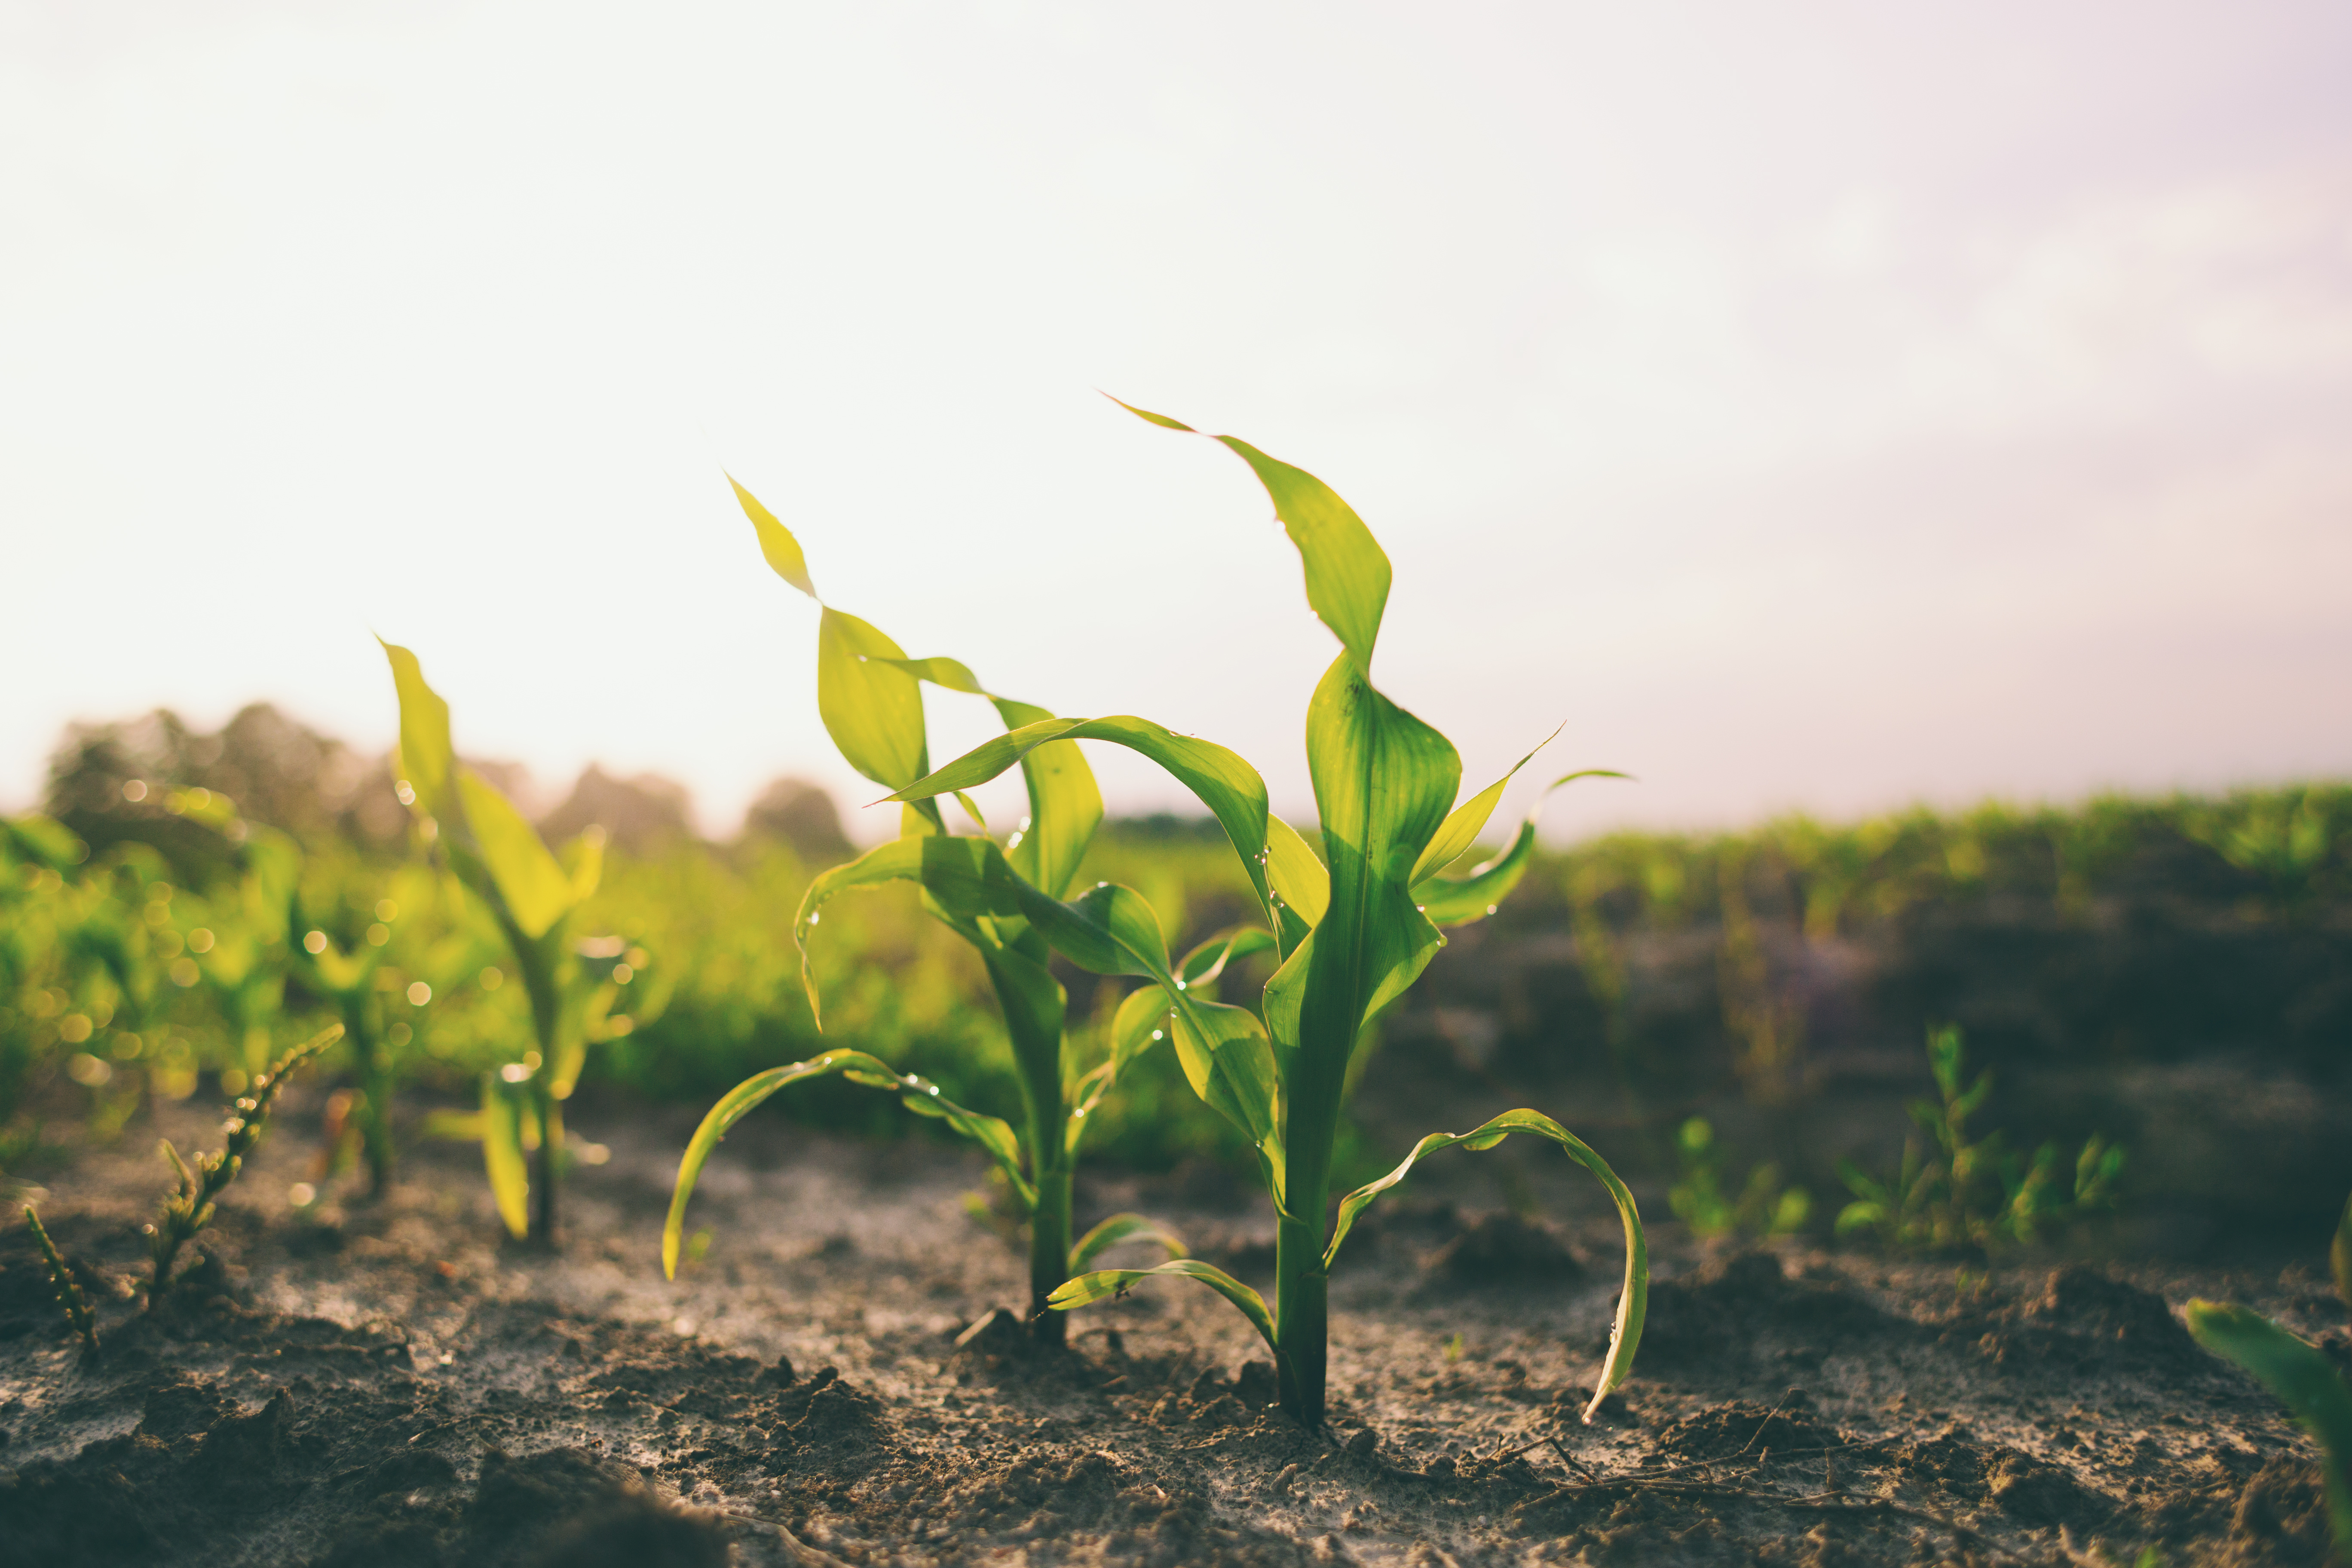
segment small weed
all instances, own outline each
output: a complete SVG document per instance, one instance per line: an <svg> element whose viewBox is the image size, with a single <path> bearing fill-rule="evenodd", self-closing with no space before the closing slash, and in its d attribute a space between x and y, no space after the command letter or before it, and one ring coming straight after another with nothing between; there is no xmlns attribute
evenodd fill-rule
<svg viewBox="0 0 2352 1568"><path fill-rule="evenodd" d="M1769 1161L1752 1168L1736 1198L1727 1197L1721 1152L1710 1122L1693 1116L1679 1128L1676 1140L1682 1175L1669 1191L1669 1206L1696 1237L1710 1238L1738 1234L1769 1237L1801 1231L1811 1213L1811 1196L1803 1187L1781 1186L1780 1165Z"/></svg>
<svg viewBox="0 0 2352 1568"><path fill-rule="evenodd" d="M173 1269L179 1249L214 1219L217 1200L241 1172L243 1160L257 1143L287 1075L295 1068L342 1038L343 1027L338 1023L285 1054L252 1081L225 1125L226 1142L220 1154L200 1155L192 1168L167 1139L161 1150L174 1167L180 1183L176 1193L163 1201L158 1223L146 1227L152 1240L153 1268L147 1294L147 1310L152 1313L163 1300L173 1281Z"/></svg>
<svg viewBox="0 0 2352 1568"><path fill-rule="evenodd" d="M29 1205L24 1207L24 1216L40 1248L60 1305L69 1323L82 1342L85 1358L95 1359L100 1351L93 1313L79 1286L39 1220L36 1210Z"/></svg>
<svg viewBox="0 0 2352 1568"><path fill-rule="evenodd" d="M2126 1151L2095 1133L2075 1159L2071 1192L2061 1189L2061 1153L2055 1142L2042 1144L2029 1163L2007 1148L2000 1131L1971 1141L1967 1124L1990 1094L1993 1079L1989 1068L1963 1089L1964 1044L1960 1029L1949 1026L1930 1033L1927 1051L1941 1100L1914 1100L1907 1109L1932 1142L1932 1149L1908 1139L1900 1172L1883 1180L1869 1176L1848 1161L1840 1169L1855 1199L1842 1210L1834 1226L1839 1236L1868 1231L1902 1251L1939 1251L2034 1241L2043 1231L2113 1205Z"/></svg>
<svg viewBox="0 0 2352 1568"><path fill-rule="evenodd" d="M1444 1359L1448 1365L1457 1364L1463 1358L1466 1344L1465 1333L1457 1331L1443 1347Z"/></svg>

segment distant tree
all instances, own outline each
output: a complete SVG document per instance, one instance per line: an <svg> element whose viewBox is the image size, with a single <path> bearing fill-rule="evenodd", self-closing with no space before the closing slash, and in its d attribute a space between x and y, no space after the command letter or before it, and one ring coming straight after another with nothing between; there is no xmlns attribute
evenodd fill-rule
<svg viewBox="0 0 2352 1568"><path fill-rule="evenodd" d="M338 740L320 734L265 702L247 705L217 732L198 731L168 709L122 721L73 724L52 754L45 807L98 849L125 838L154 843L193 880L209 876L224 848L207 831L170 815L162 804L168 791L204 788L229 796L242 815L313 842L337 835L380 846L397 842L406 823L385 761L365 759Z"/></svg>
<svg viewBox="0 0 2352 1568"><path fill-rule="evenodd" d="M750 808L743 827L744 837L761 837L785 841L810 867L827 866L849 859L854 850L843 830L835 804L826 790L812 782L787 776L770 783Z"/></svg>
<svg viewBox="0 0 2352 1568"><path fill-rule="evenodd" d="M650 773L619 779L593 763L580 776L566 800L538 823L542 835L553 843L570 839L593 824L604 826L613 845L639 856L693 837L688 791L682 785Z"/></svg>

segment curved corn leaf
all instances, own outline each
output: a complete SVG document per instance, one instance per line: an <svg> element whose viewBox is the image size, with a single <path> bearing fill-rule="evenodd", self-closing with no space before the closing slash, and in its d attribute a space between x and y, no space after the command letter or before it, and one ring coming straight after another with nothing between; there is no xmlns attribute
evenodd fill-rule
<svg viewBox="0 0 2352 1568"><path fill-rule="evenodd" d="M824 610L819 627L818 690L820 716L842 756L863 775L888 788L899 789L922 775L926 768L924 716L919 682L893 663L907 657L898 644L867 622L828 606Z"/></svg>
<svg viewBox="0 0 2352 1568"><path fill-rule="evenodd" d="M593 825L564 845L561 858L574 904L583 903L593 895L601 882L606 836L602 826Z"/></svg>
<svg viewBox="0 0 2352 1568"><path fill-rule="evenodd" d="M1309 605L1342 642L1360 670L1368 674L1392 575L1388 558L1360 517L1329 487L1313 475L1268 456L1237 437L1212 437L1247 461L1273 501L1276 513L1301 555ZM1193 433L1191 426L1120 402L1120 406L1161 427Z"/></svg>
<svg viewBox="0 0 2352 1568"><path fill-rule="evenodd" d="M1136 975L1173 983L1163 934L1155 911L1141 895L1119 884L1100 882L1075 900L1064 904L1024 889L1019 910L1054 949L1082 968L1097 974Z"/></svg>
<svg viewBox="0 0 2352 1568"><path fill-rule="evenodd" d="M813 599L819 598L808 572L803 550L795 538L771 511L730 475L728 479L745 514L752 522L763 557L780 577Z"/></svg>
<svg viewBox="0 0 2352 1568"><path fill-rule="evenodd" d="M1011 1128L1001 1120L968 1110L940 1096L935 1085L915 1075L902 1075L878 1058L864 1052L842 1051L763 1071L744 1081L719 1100L700 1123L683 1153L663 1235L663 1262L666 1278L675 1278L681 1245L685 1213L695 1184L712 1151L741 1117L781 1089L797 1081L836 1072L863 1084L897 1092L909 1110L942 1120L982 1144L1006 1174L1025 1209L1034 1204L1034 1189L1021 1170L1017 1143Z"/></svg>
<svg viewBox="0 0 2352 1568"><path fill-rule="evenodd" d="M1007 856L1015 871L1037 889L1058 900L1066 893L1103 819L1104 806L1099 789L1081 748L1073 741L1055 741L1032 747L1020 759L1030 803L1030 816L1007 843ZM1055 716L1044 709L1008 699L992 699L1009 731L1050 720Z"/></svg>
<svg viewBox="0 0 2352 1568"><path fill-rule="evenodd" d="M1114 1015L1110 1029L1110 1052L1108 1064L1114 1076L1123 1071L1129 1061L1164 1036L1171 1027L1173 1004L1158 984L1148 984L1127 995Z"/></svg>
<svg viewBox="0 0 2352 1568"><path fill-rule="evenodd" d="M1222 930L1197 944L1174 967L1175 977L1187 988L1197 993L1217 982L1230 963L1257 952L1271 950L1276 945L1273 934L1261 927L1245 923Z"/></svg>
<svg viewBox="0 0 2352 1568"><path fill-rule="evenodd" d="M1528 1132L1553 1141L1601 1181L1616 1205L1626 1235L1626 1270L1607 1359L1583 1417L1589 1424L1603 1395L1620 1385L1630 1373L1645 1317L1648 1274L1645 1237L1633 1197L1604 1159L1552 1119L1532 1110L1519 1109L1498 1115L1465 1135L1433 1134L1423 1139L1393 1171L1343 1198L1323 1261L1327 1271L1358 1215L1378 1196L1398 1184L1423 1156L1457 1145L1475 1152L1491 1148L1514 1132Z"/></svg>
<svg viewBox="0 0 2352 1568"><path fill-rule="evenodd" d="M573 884L530 824L504 796L471 769L459 768L457 777L457 794L464 805L463 821L510 918L525 936L535 941L545 935L575 902Z"/></svg>
<svg viewBox="0 0 2352 1568"><path fill-rule="evenodd" d="M1057 899L1066 891L1103 817L1103 803L1090 769L1075 742L1050 742L1024 752L1019 759L1030 799L1030 816L1005 845L1013 868L1028 881ZM985 698L993 705L1009 731L1055 718L1049 710L987 692L970 668L952 658L935 657L922 659L872 658L948 689ZM953 792L978 821L978 811L961 789Z"/></svg>
<svg viewBox="0 0 2352 1568"><path fill-rule="evenodd" d="M482 1101L482 1138L486 1172L499 1214L511 1234L519 1239L528 1233L528 1172L521 1142L522 1107L518 1097L508 1091L496 1072L484 1074Z"/></svg>
<svg viewBox="0 0 2352 1568"><path fill-rule="evenodd" d="M1323 920L1329 902L1329 877L1325 866L1301 835L1284 819L1270 816L1267 825L1267 868L1273 899L1284 910L1296 915L1305 929L1310 929ZM1297 945L1295 940L1285 942L1286 949Z"/></svg>
<svg viewBox="0 0 2352 1568"><path fill-rule="evenodd" d="M1415 863L1409 880L1417 883L1442 871L1471 848L1513 777L1564 729L1564 722L1491 785L1451 812Z"/></svg>
<svg viewBox="0 0 2352 1568"><path fill-rule="evenodd" d="M1263 780L1245 761L1220 745L1174 732L1148 720L1129 715L1096 719L1058 718L1033 722L986 742L885 798L909 803L969 789L994 779L1031 751L1053 742L1101 740L1129 747L1160 764L1191 790L1220 822L1234 848L1262 905L1269 900L1266 877L1267 795Z"/></svg>
<svg viewBox="0 0 2352 1568"><path fill-rule="evenodd" d="M2242 1367L2286 1405L2297 1420L2320 1441L2326 1450L2326 1498L2337 1554L2352 1556L2352 1394L2325 1352L2244 1307L2192 1300L2186 1308L2187 1327L2201 1346Z"/></svg>
<svg viewBox="0 0 2352 1568"><path fill-rule="evenodd" d="M1088 1262L1108 1248L1130 1241L1148 1241L1164 1247L1171 1260L1189 1257L1188 1249L1178 1237L1159 1223L1138 1214L1125 1213L1111 1215L1088 1231L1073 1247L1066 1266L1074 1272L1083 1271Z"/></svg>
<svg viewBox="0 0 2352 1568"><path fill-rule="evenodd" d="M1532 860L1537 845L1536 826L1544 801L1551 792L1575 780L1590 777L1629 777L1613 770L1588 769L1570 773L1553 782L1538 799L1511 844L1502 853L1473 868L1465 879L1429 877L1413 884L1412 896L1431 922L1442 928L1467 923L1488 916L1522 879Z"/></svg>
<svg viewBox="0 0 2352 1568"><path fill-rule="evenodd" d="M1152 1278L1181 1277L1196 1279L1216 1290L1244 1313L1278 1359L1273 1321L1265 1301L1257 1292L1216 1267L1196 1258L1182 1258L1141 1270L1108 1270L1087 1273L1066 1281L1047 1299L1049 1310L1069 1310L1123 1295L1138 1281Z"/></svg>

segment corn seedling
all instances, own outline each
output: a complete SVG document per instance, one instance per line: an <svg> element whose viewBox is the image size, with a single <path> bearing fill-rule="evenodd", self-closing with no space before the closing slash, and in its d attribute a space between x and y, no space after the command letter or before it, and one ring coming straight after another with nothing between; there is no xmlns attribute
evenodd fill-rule
<svg viewBox="0 0 2352 1568"><path fill-rule="evenodd" d="M825 892L886 874L916 879L944 914L1005 946L1034 938L1083 970L1145 981L1118 1009L1114 1041L1170 1034L1191 1086L1249 1140L1277 1214L1276 1303L1200 1259L1085 1273L1055 1289L1046 1304L1066 1310L1118 1295L1146 1278L1182 1276L1206 1283L1240 1310L1273 1350L1283 1406L1312 1429L1324 1424L1328 1268L1360 1212L1430 1154L1454 1146L1484 1151L1517 1131L1552 1140L1604 1182L1619 1209L1627 1238L1627 1274L1594 1404L1628 1374L1643 1318L1647 1276L1643 1237L1633 1197L1600 1156L1548 1116L1512 1110L1464 1134L1430 1134L1391 1173L1329 1206L1334 1148L1350 1064L1375 1017L1402 995L1445 940L1440 928L1484 918L1523 876L1535 849L1531 817L1504 851L1459 879L1440 875L1472 848L1519 765L1457 806L1461 761L1446 739L1376 691L1369 671L1391 575L1389 561L1359 516L1321 481L1231 437L1217 438L1251 466L1303 560L1308 604L1343 645L1308 704L1307 742L1325 857L1269 810L1263 778L1234 752L1137 717L1028 719L953 763L898 787L889 797L916 808L982 784L1045 748L1088 739L1129 747L1160 765L1192 792L1225 831L1265 921L1210 948L1265 947L1278 962L1256 1012L1204 997L1198 984L1218 961L1171 963L1157 911L1134 889L1101 882L1067 902L1014 862L1053 866L1066 838L1038 847L916 831L813 890L802 920L804 931ZM895 647L865 640L863 672L963 676L936 661L901 666ZM894 730L898 769L921 766L919 731L903 722ZM1041 1009L1055 998L1043 986L1023 979L1001 993ZM850 715L879 734L887 710L872 700ZM1159 426L1190 432L1176 420L1132 410ZM1035 957L1014 974L1045 973ZM865 637L837 621L837 637Z"/></svg>
<svg viewBox="0 0 2352 1568"><path fill-rule="evenodd" d="M803 982L813 1014L823 1016L807 945L826 900L845 890L910 880L922 888L925 910L977 951L995 993L1011 1042L1024 1106L1025 1139L1003 1121L949 1101L936 1085L861 1051L830 1052L753 1076L717 1102L683 1154L662 1244L666 1274L675 1277L688 1203L703 1164L726 1131L750 1110L790 1084L830 1074L898 1096L911 1111L941 1120L989 1152L1029 1231L1033 1333L1048 1344L1064 1342L1066 1321L1045 1310L1054 1292L1098 1255L1123 1242L1149 1242L1181 1258L1186 1248L1170 1231L1138 1215L1116 1215L1073 1241L1070 1209L1073 1173L1087 1122L1129 1063L1163 1035L1148 1014L1120 1014L1102 1060L1087 1065L1069 1024L1066 991L1046 967L1054 946L1043 925L1069 888L1102 819L1103 805L1091 771L1075 740L1052 740L1025 746L1020 758L1031 810L1000 848L968 796L959 796L981 835L951 836L938 804L928 795L901 806L899 838L820 875L807 887L795 925ZM820 715L846 762L884 788L902 792L929 772L921 683L987 700L1011 735L1058 722L1047 709L989 692L965 665L948 658L913 658L873 625L824 604L815 591L800 542L752 495L734 485L765 559L780 577L820 605L817 669ZM1228 963L1270 946L1270 936L1256 929L1227 932L1201 944L1180 966L1195 990L1211 991ZM1215 751L1166 735L1170 748Z"/></svg>
<svg viewBox="0 0 2352 1568"><path fill-rule="evenodd" d="M1802 1187L1782 1187L1779 1164L1769 1162L1753 1167L1736 1198L1727 1194L1721 1152L1710 1122L1695 1116L1685 1121L1675 1136L1682 1173L1668 1194L1671 1209L1697 1237L1709 1238L1742 1233L1765 1237L1793 1234L1802 1228L1811 1213L1811 1197Z"/></svg>
<svg viewBox="0 0 2352 1568"><path fill-rule="evenodd" d="M2331 1242L2330 1254L2331 1271L2339 1297L2352 1310L2352 1200L2348 1198Z"/></svg>
<svg viewBox="0 0 2352 1568"><path fill-rule="evenodd" d="M2295 1419L2320 1442L2325 1452L2325 1489L2336 1558L2352 1561L2352 1393L2325 1352L2260 1315L2240 1306L2191 1300L2186 1310L2188 1328L2201 1346L2244 1369L2287 1406Z"/></svg>
<svg viewBox="0 0 2352 1568"><path fill-rule="evenodd" d="M486 1170L501 1218L514 1236L555 1244L562 1131L561 1106L575 1088L589 1043L610 1004L612 966L584 963L574 921L602 876L604 834L593 826L567 843L560 861L511 802L454 754L448 706L426 683L416 658L405 648L384 643L400 701L397 793L457 881L487 908L509 944L529 994L537 1047L483 1077L481 1124Z"/></svg>
<svg viewBox="0 0 2352 1568"><path fill-rule="evenodd" d="M84 1356L94 1360L100 1351L94 1313L78 1282L30 1205L25 1206L23 1212L27 1225L35 1237L51 1278L58 1303L68 1322L82 1342Z"/></svg>
<svg viewBox="0 0 2352 1568"><path fill-rule="evenodd" d="M1914 1100L1907 1109L1933 1147L1909 1138L1900 1171L1887 1179L1874 1178L1846 1161L1840 1171L1856 1199L1841 1211L1834 1228L1842 1236L1867 1230L1899 1250L1937 1251L2034 1241L2044 1228L2081 1218L2094 1210L2113 1207L2126 1151L2095 1134L2085 1142L2074 1163L2071 1193L2061 1189L2061 1153L2055 1142L2042 1144L2029 1164L2009 1150L2000 1131L1972 1141L1967 1124L1990 1093L1993 1076L1989 1068L1965 1087L1963 1035L1955 1026L1930 1032L1927 1050L1939 1100Z"/></svg>
<svg viewBox="0 0 2352 1568"><path fill-rule="evenodd" d="M163 1201L158 1222L148 1226L153 1260L145 1309L152 1313L163 1302L173 1281L173 1265L182 1247L212 1222L218 1199L241 1172L244 1160L257 1144L288 1073L342 1038L343 1027L338 1023L287 1052L252 1080L225 1124L226 1142L219 1154L199 1155L193 1167L167 1139L160 1147L179 1178L177 1191Z"/></svg>

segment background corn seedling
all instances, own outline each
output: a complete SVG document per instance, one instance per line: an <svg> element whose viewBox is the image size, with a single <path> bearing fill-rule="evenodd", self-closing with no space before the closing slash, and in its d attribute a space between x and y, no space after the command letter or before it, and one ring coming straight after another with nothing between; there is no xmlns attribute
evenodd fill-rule
<svg viewBox="0 0 2352 1568"><path fill-rule="evenodd" d="M1255 1012L1197 994L1186 966L1171 963L1162 921L1142 894L1105 881L1066 904L1018 876L992 839L902 840L896 853L934 900L965 921L1017 921L1081 969L1144 979L1113 1020L1114 1040L1170 1032L1192 1087L1249 1140L1277 1214L1276 1304L1200 1259L1084 1274L1053 1294L1049 1304L1064 1310L1121 1293L1149 1276L1185 1276L1210 1285L1240 1310L1273 1349L1283 1405L1309 1427L1323 1424L1328 1331L1328 1268L1359 1212L1429 1154L1453 1146L1489 1149L1515 1131L1549 1138L1601 1178L1616 1204L1627 1236L1627 1272L1609 1353L1592 1403L1627 1376L1641 1328L1648 1272L1633 1197L1600 1157L1552 1119L1528 1110L1511 1110L1463 1135L1430 1134L1391 1173L1349 1194L1328 1214L1334 1152L1351 1064L1373 1020L1402 996L1444 940L1439 929L1489 916L1523 875L1535 849L1531 817L1504 852L1457 879L1440 875L1472 848L1510 780L1534 753L1459 806L1460 759L1442 735L1380 695L1369 674L1391 579L1390 563L1359 517L1320 480L1226 436L1265 488L1304 564L1308 604L1343 644L1307 708L1307 749L1321 820L1323 858L1269 809L1263 778L1235 753L1136 717L1028 721L893 795L914 805L978 786L1043 748L1093 739L1133 748L1183 783L1225 829L1265 922L1223 939L1269 946L1280 961ZM1190 432L1172 418L1132 410L1160 426Z"/></svg>
<svg viewBox="0 0 2352 1568"><path fill-rule="evenodd" d="M200 1154L192 1166L168 1140L160 1148L178 1175L177 1190L163 1201L157 1221L148 1226L152 1265L147 1293L147 1311L154 1312L165 1299L174 1280L173 1268L180 1249L212 1222L218 1200L241 1172L245 1159L258 1142L289 1073L337 1041L343 1032L341 1025L331 1025L325 1031L289 1051L253 1078L247 1093L238 1098L224 1126L225 1144L218 1154Z"/></svg>
<svg viewBox="0 0 2352 1568"><path fill-rule="evenodd" d="M455 756L447 705L429 687L413 653L385 644L402 710L397 768L401 795L445 865L484 906L505 938L528 996L537 1047L483 1076L479 1130L488 1175L502 1218L513 1235L555 1243L563 1140L561 1106L576 1087L591 1037L604 1032L626 943L613 938L581 939L575 918L596 887L602 870L603 831L593 826L566 844L560 864L535 830L496 787Z"/></svg>
<svg viewBox="0 0 2352 1568"><path fill-rule="evenodd" d="M1097 1255L1125 1242L1151 1241L1176 1258L1186 1249L1170 1232L1137 1215L1117 1215L1074 1239L1070 1195L1076 1157L1092 1117L1132 1059L1161 1033L1111 1026L1106 1049L1094 1030L1072 1024L1066 990L1048 970L1049 939L1036 923L1075 881L1104 815L1094 775L1073 740L1028 746L1020 758L1030 810L1000 847L969 797L958 797L981 836L951 837L940 806L928 797L902 806L900 837L813 879L802 900L793 931L813 1020L819 1010L819 988L807 953L824 903L840 892L905 881L920 885L925 910L979 956L1010 1039L1024 1114L1024 1137L1003 1119L971 1110L941 1093L939 1086L861 1051L830 1051L753 1076L719 1101L684 1152L663 1239L665 1272L676 1274L688 1202L709 1153L742 1115L786 1086L837 1074L852 1083L894 1094L909 1111L941 1121L987 1150L1029 1232L1032 1331L1041 1341L1061 1342L1066 1323L1045 1309L1055 1290ZM988 692L966 665L949 658L910 658L886 633L820 599L798 540L746 489L733 486L766 561L780 577L820 605L817 669L820 714L845 760L885 789L902 790L929 770L922 683L988 701L1010 732L1054 720L1047 709ZM1196 984L1212 986L1228 961L1263 947L1262 935L1238 931L1190 958ZM998 881L997 896L974 897L970 883L976 874Z"/></svg>
<svg viewBox="0 0 2352 1568"><path fill-rule="evenodd" d="M1886 1179L1872 1177L1849 1163L1843 1173L1856 1199L1842 1210L1835 1225L1840 1235L1868 1231L1898 1249L1935 1251L2034 1241L2044 1231L2114 1205L2126 1152L2094 1133L2075 1159L2069 1184L2054 1142L2040 1147L2030 1163L2008 1149L2000 1131L1972 1140L1967 1124L1992 1089L1990 1068L1964 1086L1964 1045L1960 1030L1948 1026L1930 1032L1927 1053L1940 1100L1912 1101L1908 1110L1931 1144L1907 1140L1901 1170Z"/></svg>

